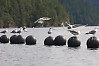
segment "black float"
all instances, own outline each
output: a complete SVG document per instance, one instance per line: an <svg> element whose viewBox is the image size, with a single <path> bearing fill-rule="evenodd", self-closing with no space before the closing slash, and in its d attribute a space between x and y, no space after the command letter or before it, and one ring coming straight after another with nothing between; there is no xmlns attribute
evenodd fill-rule
<svg viewBox="0 0 99 66"><path fill-rule="evenodd" d="M9 43L9 39L6 35L2 35L0 38L0 42L3 43Z"/></svg>
<svg viewBox="0 0 99 66"><path fill-rule="evenodd" d="M87 48L98 48L99 46L99 40L94 36L92 37L90 37L87 41Z"/></svg>
<svg viewBox="0 0 99 66"><path fill-rule="evenodd" d="M81 43L77 37L75 36L71 37L68 41L68 47L78 47L82 44Z"/></svg>
<svg viewBox="0 0 99 66"><path fill-rule="evenodd" d="M26 45L35 45L36 44L36 40L35 37L34 37L31 35L30 35L26 37Z"/></svg>
<svg viewBox="0 0 99 66"><path fill-rule="evenodd" d="M54 45L57 46L61 46L66 45L66 39L62 36L60 35L56 37L54 41Z"/></svg>
<svg viewBox="0 0 99 66"><path fill-rule="evenodd" d="M1 41L1 36L0 38L0 43Z"/></svg>
<svg viewBox="0 0 99 66"><path fill-rule="evenodd" d="M44 45L49 46L55 45L53 43L54 40L53 37L50 36L48 37L44 40Z"/></svg>
<svg viewBox="0 0 99 66"><path fill-rule="evenodd" d="M18 35L17 38L17 44L24 44L25 43L25 39L20 35Z"/></svg>
<svg viewBox="0 0 99 66"><path fill-rule="evenodd" d="M20 35L16 36L18 35L14 35L10 37L10 44L24 44L25 42L24 38Z"/></svg>
<svg viewBox="0 0 99 66"><path fill-rule="evenodd" d="M12 35L10 38L10 44L17 44L17 35Z"/></svg>

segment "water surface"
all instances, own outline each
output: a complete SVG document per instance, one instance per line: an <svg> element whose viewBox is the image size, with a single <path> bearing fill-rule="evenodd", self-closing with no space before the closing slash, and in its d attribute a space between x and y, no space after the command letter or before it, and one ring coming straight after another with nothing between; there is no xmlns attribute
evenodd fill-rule
<svg viewBox="0 0 99 66"><path fill-rule="evenodd" d="M98 26L94 26L94 27L83 27L73 28L73 30L80 30L81 32L79 36L78 37L81 42L81 46L78 48L68 48L67 43L66 44L65 46L54 46L50 47L44 46L44 39L49 36L51 36L47 34L47 33L49 29L50 28L28 28L28 32L22 32L21 35L25 38L30 35L36 36L34 37L37 39L37 43L38 44L29 46L24 44L20 45L11 45L10 43L4 44L0 43L0 66L99 66L99 49L95 50L91 50L87 49L86 42L92 35L85 35L85 33L89 31L95 29L93 28L97 27L99 28L99 27ZM53 28L53 33L50 35L54 37L54 38L59 35L63 35L66 39L68 41L69 38L73 36L73 35L68 32L66 27L66 29L65 29L61 27L59 27L55 28L57 27ZM6 34L9 38L14 34L9 33L15 28L11 28L7 29L10 31ZM99 29L98 30L96 34L96 37L99 38ZM0 31L1 31L5 29L0 29ZM0 36L2 35L4 34L0 34Z"/></svg>

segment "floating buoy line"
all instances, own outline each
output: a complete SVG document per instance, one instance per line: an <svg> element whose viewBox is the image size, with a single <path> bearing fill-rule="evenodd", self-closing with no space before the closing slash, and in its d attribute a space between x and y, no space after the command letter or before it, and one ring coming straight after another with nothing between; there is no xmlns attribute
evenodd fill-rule
<svg viewBox="0 0 99 66"><path fill-rule="evenodd" d="M51 36L47 36L49 37L45 38L44 43L45 46L62 46L67 45L69 47L80 47L81 43L81 42L78 38L77 36L73 36L68 39L68 42L65 37L61 35L59 35L54 38ZM0 42L4 44L8 43L13 44L21 44L32 45L36 45L37 40L34 36L30 35L25 38L24 39L22 35L13 35L9 38L8 39L7 35L2 35L0 38ZM91 37L87 40L86 44L87 48L99 48L99 40L94 36L92 37ZM67 43L67 44L66 45L66 43Z"/></svg>
<svg viewBox="0 0 99 66"><path fill-rule="evenodd" d="M68 45L68 47L80 47L81 43L82 42L78 39L77 35L81 34L80 33L79 31L69 30L68 30L70 33L74 35L75 36L70 37L67 41L66 38L64 36L60 35L59 35L54 38L51 36L47 36L49 37L45 38L44 43L45 46L61 46ZM28 31L27 30L25 26L23 29L22 28L21 26L20 30L17 31L17 29L14 30L10 33L19 33L19 34L19 35L12 35L9 39L8 37L5 33L9 32L8 31L7 29L1 32L0 33L1 33L5 34L0 37L0 42L4 44L8 43L13 44L21 44L32 45L36 45L37 40L34 36L30 35L25 38L24 39L22 35L20 35L21 31L22 33L22 30L23 30ZM97 28L95 28L95 30L90 31L87 33L84 34L93 34L93 36L88 39L86 43L87 48L99 48L99 41L95 36L95 34L97 30ZM52 32L52 28L49 28L48 34L51 34Z"/></svg>

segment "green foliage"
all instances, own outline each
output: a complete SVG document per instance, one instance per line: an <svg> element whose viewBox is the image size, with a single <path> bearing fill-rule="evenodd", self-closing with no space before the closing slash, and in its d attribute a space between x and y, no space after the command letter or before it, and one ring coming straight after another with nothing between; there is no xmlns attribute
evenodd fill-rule
<svg viewBox="0 0 99 66"><path fill-rule="evenodd" d="M30 27L34 25L38 26L42 26L38 24L34 24L34 20L35 21L40 18L43 17L49 17L53 19L51 21L47 21L47 24L45 21L44 25L47 26L47 25L49 26L53 24L54 25L61 24L61 22L63 22L68 21L69 23L69 18L67 13L66 12L64 7L60 4L59 3L57 0L0 0L0 26L10 27L11 26L18 26L18 27L22 26L26 26Z"/></svg>
<svg viewBox="0 0 99 66"><path fill-rule="evenodd" d="M98 25L99 23L99 9L94 6L90 1L86 0L59 0L64 6L69 14L70 16L70 20L71 24L85 24L94 25Z"/></svg>

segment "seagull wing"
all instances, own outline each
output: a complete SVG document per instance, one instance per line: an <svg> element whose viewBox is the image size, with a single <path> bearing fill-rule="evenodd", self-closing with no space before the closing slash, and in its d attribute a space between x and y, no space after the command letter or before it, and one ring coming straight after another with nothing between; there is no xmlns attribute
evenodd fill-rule
<svg viewBox="0 0 99 66"><path fill-rule="evenodd" d="M78 35L79 33L77 31L71 30L70 33L72 33L74 35Z"/></svg>
<svg viewBox="0 0 99 66"><path fill-rule="evenodd" d="M97 31L93 30L89 32L89 34L93 34Z"/></svg>

